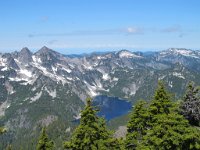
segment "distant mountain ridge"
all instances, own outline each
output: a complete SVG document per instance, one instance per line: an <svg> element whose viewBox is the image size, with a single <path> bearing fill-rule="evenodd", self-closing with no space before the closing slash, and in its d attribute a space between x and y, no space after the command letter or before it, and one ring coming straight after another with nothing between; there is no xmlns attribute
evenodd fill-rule
<svg viewBox="0 0 200 150"><path fill-rule="evenodd" d="M158 52L131 52L127 50L123 50L115 52L95 53L84 55L64 55L44 46L38 51L33 53L26 47L18 52L0 54L0 124L5 126L16 136L11 140L14 140L16 145L25 137L30 142L35 135L31 134L33 130L36 130L38 126L43 126L54 127L57 134L62 130L69 131L73 126L72 120L78 117L80 112L84 105L85 99L87 96L94 97L98 95L102 95L115 96L121 98L130 100L133 104L139 99L143 99L150 100L158 80L164 80L168 89L175 93L174 98L179 99L184 91L187 84L190 80L200 86L200 51L196 50L182 49L173 48Z"/></svg>

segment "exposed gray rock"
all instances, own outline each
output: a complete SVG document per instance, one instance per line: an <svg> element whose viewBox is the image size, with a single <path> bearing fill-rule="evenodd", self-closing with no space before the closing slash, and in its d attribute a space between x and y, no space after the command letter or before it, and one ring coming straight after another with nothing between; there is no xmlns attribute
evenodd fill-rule
<svg viewBox="0 0 200 150"><path fill-rule="evenodd" d="M19 52L18 57L18 59L21 63L28 64L33 61L32 58L32 54L28 48L26 47L25 47Z"/></svg>

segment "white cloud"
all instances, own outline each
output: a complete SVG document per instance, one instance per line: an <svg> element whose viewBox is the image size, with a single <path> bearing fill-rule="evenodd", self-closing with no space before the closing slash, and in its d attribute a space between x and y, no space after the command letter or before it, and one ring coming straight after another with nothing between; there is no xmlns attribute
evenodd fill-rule
<svg viewBox="0 0 200 150"><path fill-rule="evenodd" d="M127 30L128 33L133 34L139 34L143 33L143 29L142 29L138 27L128 27Z"/></svg>

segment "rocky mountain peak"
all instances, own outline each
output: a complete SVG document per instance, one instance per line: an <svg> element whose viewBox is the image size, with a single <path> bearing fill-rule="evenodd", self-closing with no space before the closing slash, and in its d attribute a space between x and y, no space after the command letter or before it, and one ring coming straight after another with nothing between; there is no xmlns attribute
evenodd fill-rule
<svg viewBox="0 0 200 150"><path fill-rule="evenodd" d="M45 46L44 45L41 49L36 52L37 55L43 54L54 53L58 53L49 48Z"/></svg>
<svg viewBox="0 0 200 150"><path fill-rule="evenodd" d="M50 51L51 49L45 46L43 46L40 50L45 52L46 51Z"/></svg>
<svg viewBox="0 0 200 150"><path fill-rule="evenodd" d="M30 50L26 47L22 48L22 49L19 53L19 57L18 57L20 62L23 63L28 63L32 61L32 54Z"/></svg>
<svg viewBox="0 0 200 150"><path fill-rule="evenodd" d="M18 70L19 68L15 61L12 57L8 57L7 60L7 64L8 68L10 68Z"/></svg>
<svg viewBox="0 0 200 150"><path fill-rule="evenodd" d="M62 55L59 53L45 46L44 46L33 55L37 58L40 59L40 60L43 65L44 66L48 68L50 67L51 69L51 65L55 64L56 63L60 62L61 58L62 60Z"/></svg>
<svg viewBox="0 0 200 150"><path fill-rule="evenodd" d="M21 49L20 53L31 53L31 51L26 47L25 47Z"/></svg>
<svg viewBox="0 0 200 150"><path fill-rule="evenodd" d="M43 56L54 57L58 58L62 55L61 54L45 46L42 47L42 48L35 53L35 55L43 57Z"/></svg>

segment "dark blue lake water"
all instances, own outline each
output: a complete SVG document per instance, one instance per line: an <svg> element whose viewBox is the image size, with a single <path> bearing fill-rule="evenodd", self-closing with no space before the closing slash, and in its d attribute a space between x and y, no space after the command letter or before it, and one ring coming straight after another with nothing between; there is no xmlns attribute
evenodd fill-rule
<svg viewBox="0 0 200 150"><path fill-rule="evenodd" d="M101 96L103 95L95 97L93 101L93 105L98 107L100 111L97 114L98 116L105 117L106 120L108 121L112 119L126 114L132 109L132 105L129 101L121 99L117 97L115 97Z"/></svg>

